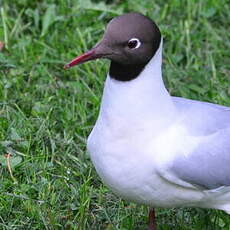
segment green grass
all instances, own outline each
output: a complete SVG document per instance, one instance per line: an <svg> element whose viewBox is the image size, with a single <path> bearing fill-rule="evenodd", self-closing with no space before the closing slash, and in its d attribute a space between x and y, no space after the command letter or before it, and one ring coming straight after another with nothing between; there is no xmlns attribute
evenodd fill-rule
<svg viewBox="0 0 230 230"><path fill-rule="evenodd" d="M102 184L94 169L86 152L86 139L95 122L98 113L103 84L108 67L108 61L98 61L85 64L67 71L63 71L63 65L77 55L94 45L100 38L109 19L124 12L137 11L148 15L158 23L164 36L164 75L166 84L171 94L199 100L208 101L230 106L230 78L229 63L230 35L229 31L230 21L229 0L186 0L169 0L165 1L139 0L122 1L116 0L104 1L94 0L59 0L36 1L22 0L6 0L1 3L0 20L0 41L4 42L5 47L0 53L0 229L6 230L13 229L105 229L109 230L146 229L147 215L147 207L128 203L118 198ZM223 230L229 230L230 221L228 216L222 211L194 209L157 209L159 230ZM7 165L6 154L11 154L9 160L11 171Z"/></svg>

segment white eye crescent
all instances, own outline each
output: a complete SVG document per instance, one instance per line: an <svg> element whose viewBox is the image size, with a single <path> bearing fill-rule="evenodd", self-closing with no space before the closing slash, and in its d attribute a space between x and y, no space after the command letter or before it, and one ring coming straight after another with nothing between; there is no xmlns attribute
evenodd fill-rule
<svg viewBox="0 0 230 230"><path fill-rule="evenodd" d="M139 39L137 38L133 38L129 40L127 46L131 49L136 49L140 47L141 45L141 43Z"/></svg>

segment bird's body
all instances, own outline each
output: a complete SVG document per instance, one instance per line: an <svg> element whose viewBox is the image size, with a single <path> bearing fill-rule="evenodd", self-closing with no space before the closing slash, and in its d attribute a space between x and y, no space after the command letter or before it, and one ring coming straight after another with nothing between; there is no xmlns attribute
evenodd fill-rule
<svg viewBox="0 0 230 230"><path fill-rule="evenodd" d="M164 87L160 73L161 49L151 61L139 77L130 82L121 83L108 76L105 85L100 114L95 126L88 140L88 150L98 173L104 182L117 194L125 199L155 207L169 207L190 206L222 209L230 213L230 172L227 176L228 187L221 185L209 190L206 185L191 183L180 178L177 167L174 163L180 158L189 164L186 160L194 155L194 166L184 164L185 170L191 168L190 173L195 174L200 167L208 170L204 174L214 179L219 170L221 171L222 163L228 167L230 163L230 108L222 106L170 96ZM227 145L226 155L222 155L218 148L223 148L222 141ZM210 149L210 152L195 152L199 148ZM199 161L203 154L206 161ZM210 163L214 168L209 168Z"/></svg>
<svg viewBox="0 0 230 230"><path fill-rule="evenodd" d="M116 194L127 200L154 207L196 207L220 209L230 213L230 108L214 104L170 96L163 83L161 70L163 42L159 35L154 35L154 33L160 33L153 24L138 14L128 14L110 22L103 40L92 50L71 62L67 67L89 60L88 56L92 59L97 58L101 51L103 57L108 57L112 62L105 84L99 116L95 125L88 139L87 147L96 170L103 181ZM147 28L152 26L155 28L152 38L158 45L152 46L146 35L139 39L143 34L133 34L129 31L125 32L124 38L117 37L112 28L118 26L126 17L130 19L137 17L141 25L145 24ZM128 39L130 51L117 52L121 49L119 40ZM135 59L135 48L140 55L146 55L144 63L139 63L141 59ZM109 44L111 29L113 41ZM148 47L139 48L141 42ZM143 49L152 49L153 54ZM115 52L111 56L111 46ZM114 40L119 44L115 47ZM127 58L130 54L130 64ZM133 43L135 39L140 42ZM119 54L122 61L118 60ZM106 53L104 45L107 49ZM129 66L133 66L133 70Z"/></svg>

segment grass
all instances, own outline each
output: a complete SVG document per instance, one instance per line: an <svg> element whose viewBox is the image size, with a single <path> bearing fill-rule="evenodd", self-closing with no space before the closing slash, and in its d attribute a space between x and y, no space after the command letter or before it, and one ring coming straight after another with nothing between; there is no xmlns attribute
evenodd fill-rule
<svg viewBox="0 0 230 230"><path fill-rule="evenodd" d="M63 65L78 54L91 47L99 40L109 19L124 12L135 11L141 12L153 18L159 25L164 36L164 71L165 81L171 94L199 100L203 100L230 106L229 50L230 46L230 36L228 31L230 19L228 0L206 0L202 1L190 0L143 1L139 0L125 1L114 0L106 1L92 0L28 1L6 0L1 4L0 17L0 41L4 43L4 49L0 51L0 200L0 229L6 230L17 229L105 229L110 230L145 229L147 220L147 208L125 202L114 195L102 184L95 171L86 152L86 139L97 117L104 80L108 67L108 61L97 61L82 65L69 71L63 71ZM180 230L230 230L230 218L222 211L194 209L157 209L159 230L175 229Z"/></svg>

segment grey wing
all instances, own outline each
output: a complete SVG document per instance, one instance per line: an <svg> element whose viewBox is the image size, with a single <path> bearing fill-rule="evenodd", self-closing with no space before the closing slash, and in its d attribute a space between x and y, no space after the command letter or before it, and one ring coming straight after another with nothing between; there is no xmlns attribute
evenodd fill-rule
<svg viewBox="0 0 230 230"><path fill-rule="evenodd" d="M195 150L187 156L179 157L175 158L171 167L170 171L178 178L185 182L189 183L193 185L202 187L204 189L214 189L223 186L230 186L230 127L217 132L209 136L205 137L203 141L199 144Z"/></svg>

